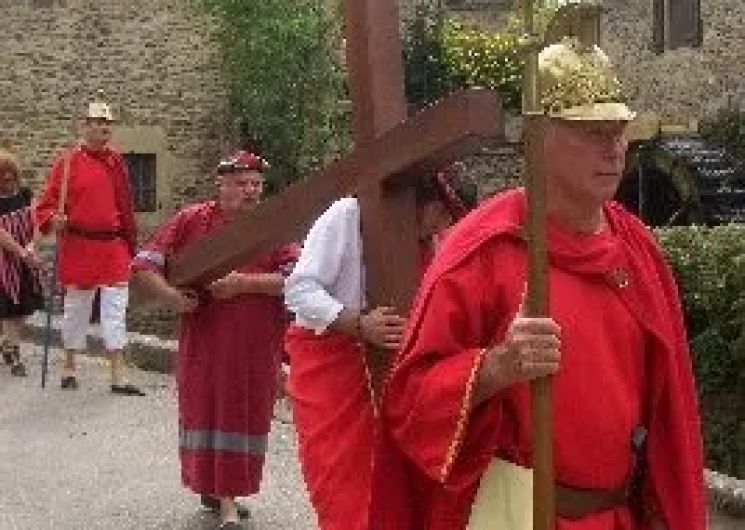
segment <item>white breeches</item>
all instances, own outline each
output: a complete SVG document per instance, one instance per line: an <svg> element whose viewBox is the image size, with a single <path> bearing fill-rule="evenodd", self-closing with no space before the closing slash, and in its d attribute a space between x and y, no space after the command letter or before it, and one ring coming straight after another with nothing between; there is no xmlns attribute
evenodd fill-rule
<svg viewBox="0 0 745 530"><path fill-rule="evenodd" d="M63 345L66 350L82 350L86 348L87 336L95 293L96 289L81 289L68 285L65 290L63 319L61 328ZM122 350L126 343L126 312L128 301L128 284L118 284L111 286L101 286L100 305L100 316L102 340L107 351Z"/></svg>

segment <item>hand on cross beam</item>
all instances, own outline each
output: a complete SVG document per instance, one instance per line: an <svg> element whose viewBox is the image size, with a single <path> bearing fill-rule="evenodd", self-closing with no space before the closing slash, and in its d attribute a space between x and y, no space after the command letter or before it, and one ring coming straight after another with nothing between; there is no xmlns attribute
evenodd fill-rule
<svg viewBox="0 0 745 530"><path fill-rule="evenodd" d="M378 307L373 310L365 314L360 315L358 322L359 329L361 337L367 342L378 348L389 350L397 350L400 346L404 331L405 319L399 316L394 308L390 307Z"/></svg>

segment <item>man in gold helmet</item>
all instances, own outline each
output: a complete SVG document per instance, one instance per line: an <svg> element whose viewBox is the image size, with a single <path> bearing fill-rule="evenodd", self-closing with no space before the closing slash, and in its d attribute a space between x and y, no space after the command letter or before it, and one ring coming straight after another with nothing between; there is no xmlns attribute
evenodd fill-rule
<svg viewBox="0 0 745 530"><path fill-rule="evenodd" d="M499 507L496 494L482 495L481 488L502 476L517 479L502 490L504 503L497 509L525 519L532 508L516 499L516 487L524 478L529 490L532 445L529 382L552 374L557 525L560 530L632 530L648 529L701 530L705 528L702 453L694 385L676 286L653 236L639 221L612 200L621 178L627 146L626 127L634 115L625 104L607 58L597 47L585 48L573 39L545 48L539 59L541 99L547 119L543 148L548 192L547 207L550 298L548 318L525 318L521 310L526 287L525 192L518 188L494 197L453 228L422 282L402 346L386 388L383 414L387 456L374 502L381 528L443 530L484 528L498 530L522 529L526 526L475 521L482 504Z"/></svg>

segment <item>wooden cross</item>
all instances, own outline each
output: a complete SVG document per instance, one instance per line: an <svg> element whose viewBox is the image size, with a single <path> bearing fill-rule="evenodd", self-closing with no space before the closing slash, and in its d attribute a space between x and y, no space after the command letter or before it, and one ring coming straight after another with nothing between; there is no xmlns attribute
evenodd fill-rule
<svg viewBox="0 0 745 530"><path fill-rule="evenodd" d="M369 304L395 306L401 314L406 314L416 285L417 244L414 196L411 177L473 152L486 143L503 139L503 116L497 93L487 90L461 91L407 119L397 1L393 0L345 0L347 57L353 106L354 151L307 179L291 186L282 193L260 204L228 225L189 247L173 259L168 276L171 283L182 286L199 284L216 278L277 244L302 238L313 220L335 199L355 193L360 201Z"/></svg>

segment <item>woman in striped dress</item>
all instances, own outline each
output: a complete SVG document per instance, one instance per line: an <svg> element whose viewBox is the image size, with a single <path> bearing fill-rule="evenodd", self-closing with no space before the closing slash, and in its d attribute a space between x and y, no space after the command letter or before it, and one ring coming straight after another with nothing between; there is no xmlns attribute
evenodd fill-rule
<svg viewBox="0 0 745 530"><path fill-rule="evenodd" d="M10 365L11 374L15 376L26 376L26 370L20 356L19 346L24 319L43 306L43 298L39 276L40 262L36 254L34 241L36 232L31 206L32 194L30 189L20 187L20 173L18 164L13 154L0 149L0 320L3 335L2 354L5 364Z"/></svg>

